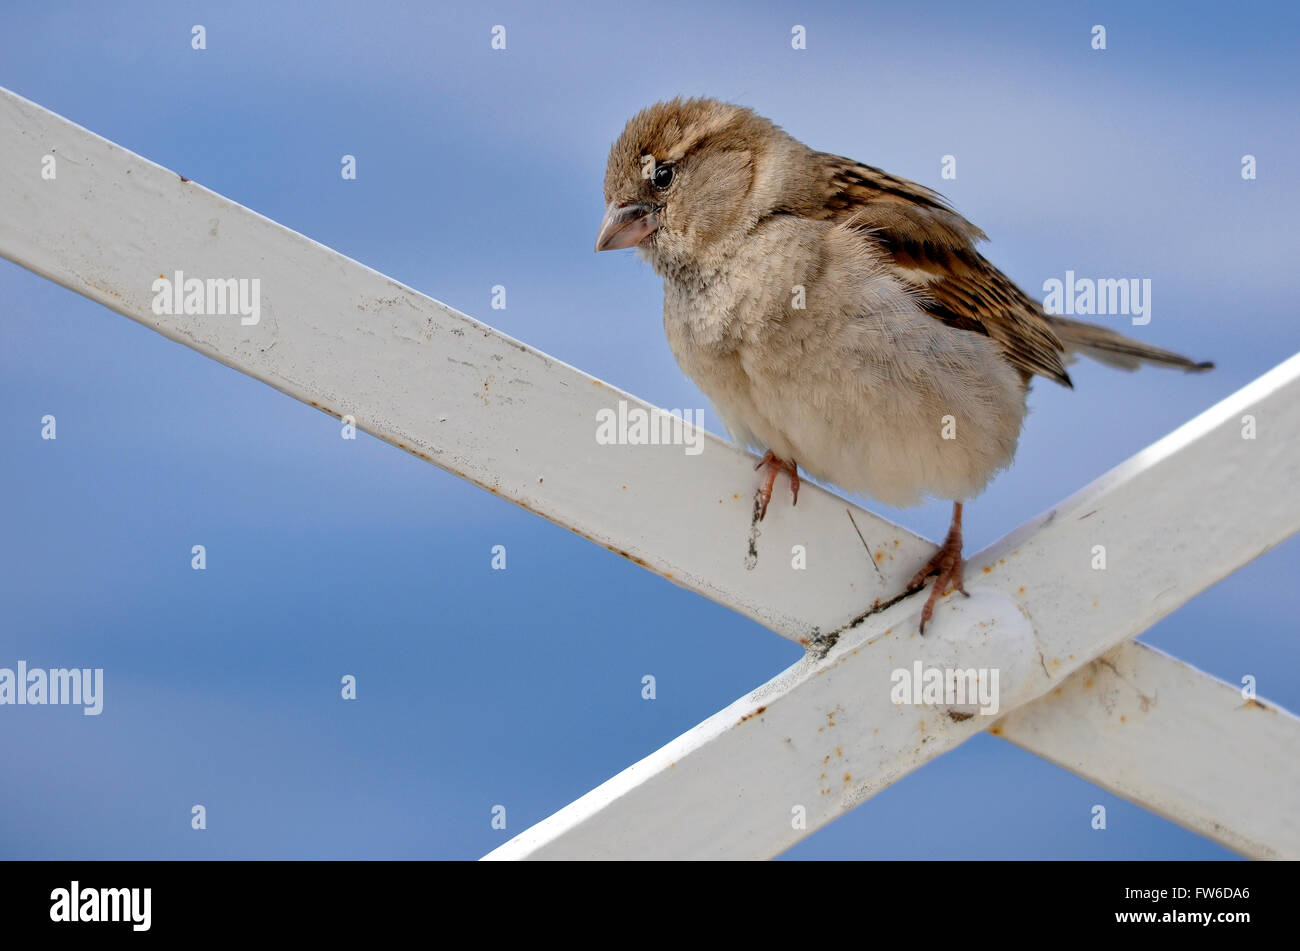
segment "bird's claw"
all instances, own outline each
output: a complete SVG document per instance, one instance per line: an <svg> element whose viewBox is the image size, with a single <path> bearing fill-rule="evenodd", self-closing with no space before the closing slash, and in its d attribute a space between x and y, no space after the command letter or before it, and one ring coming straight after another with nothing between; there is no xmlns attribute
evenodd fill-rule
<svg viewBox="0 0 1300 951"><path fill-rule="evenodd" d="M954 521L944 542L927 563L912 579L906 587L906 593L910 594L922 588L931 575L937 574L938 576L922 610L920 632L924 636L926 626L932 617L936 601L955 589L968 598L969 594L964 587L964 561L962 557L962 538L960 518L960 504L955 509Z"/></svg>
<svg viewBox="0 0 1300 951"><path fill-rule="evenodd" d="M767 472L757 491L759 506L758 520L763 521L772 495L775 480L780 472L785 471L790 475L793 504L797 505L800 483L797 464L779 459L769 450L754 467L756 471L766 467Z"/></svg>

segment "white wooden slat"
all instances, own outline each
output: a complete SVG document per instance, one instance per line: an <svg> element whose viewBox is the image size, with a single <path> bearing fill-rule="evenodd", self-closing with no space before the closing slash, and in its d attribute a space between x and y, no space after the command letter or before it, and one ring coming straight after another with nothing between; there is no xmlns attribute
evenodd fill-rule
<svg viewBox="0 0 1300 951"><path fill-rule="evenodd" d="M805 641L853 616L876 598L894 595L933 549L928 542L856 507L857 527L881 559L876 572L841 499L807 483L794 510L783 483L757 539L757 561L748 558L754 459L707 433L698 456L679 445L597 445L597 413L620 405L644 410L649 405L115 145L6 90L0 90L0 254L173 339L333 415L351 414L360 428L589 538L679 584L738 610L788 638ZM247 327L236 317L157 316L151 310L153 280L179 270L191 277L260 279L261 322ZM806 544L810 570L791 571L791 548ZM39 175L44 154L56 155L58 179L48 182Z"/></svg>
<svg viewBox="0 0 1300 951"><path fill-rule="evenodd" d="M1145 644L1130 642L1092 661L1045 697L1013 712L993 727L991 731L1114 792L1250 857L1300 859L1300 719L1265 699L1244 699L1241 687L1226 684ZM1124 832L1108 823L1110 835Z"/></svg>
<svg viewBox="0 0 1300 951"><path fill-rule="evenodd" d="M1132 638L1200 591L1300 529L1300 499L1292 489L1300 480L1300 354L1279 366L970 560L970 599L949 597L924 638L916 636L919 599L902 602L843 633L825 661L806 660L489 854L488 858L669 857L760 858L776 855L889 784L988 725L978 716L956 722L938 708L891 704L891 672L920 661L927 667L1001 667L1002 713L1049 693L1094 658ZM1243 849L1258 840L1284 850L1300 797L1293 786L1285 809L1264 815L1250 828L1220 835ZM1108 752L1043 731L1041 749L1106 782L1112 781ZM1169 793L1151 773L1164 764L1127 758L1119 767L1120 784ZM1242 752L1259 768L1278 750L1262 729ZM1165 813L1196 820L1196 797L1156 803ZM1268 431L1267 438L1242 439L1242 418L1249 413ZM1107 568L1091 568L1097 544L1107 548ZM792 809L806 811L805 827L792 827Z"/></svg>
<svg viewBox="0 0 1300 951"><path fill-rule="evenodd" d="M835 627L874 598L893 593L929 550L927 542L854 507L855 529L843 502L809 485L794 512L775 504L757 542L760 558L752 567L731 540L749 529L749 490L754 476L745 457L709 436L702 456L686 456L679 447L597 447L593 414L626 398L631 406L645 405L114 145L4 90L0 94L0 254L307 402L337 414L350 413L369 431L616 549L671 579L744 612L789 638L804 640ZM249 328L234 319L155 316L149 308L152 278L178 269L199 277L259 277L263 284L262 322ZM788 554L791 544L806 544L817 571L791 572ZM59 179L45 182L38 173L44 154L59 155ZM880 566L875 573L858 537L859 528ZM681 491L681 485L715 486L697 495Z"/></svg>

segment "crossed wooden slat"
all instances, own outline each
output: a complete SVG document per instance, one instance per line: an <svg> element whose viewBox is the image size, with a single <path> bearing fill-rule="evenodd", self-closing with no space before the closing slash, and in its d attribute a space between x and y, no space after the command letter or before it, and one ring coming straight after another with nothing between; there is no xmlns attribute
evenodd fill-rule
<svg viewBox="0 0 1300 951"><path fill-rule="evenodd" d="M805 660L494 852L491 857L766 857L776 854L917 767L991 724L993 732L1246 855L1300 857L1300 720L1130 639L1203 589L1300 529L1300 357L1294 357L969 561L971 599L948 598L925 638L916 636L919 597L861 617L866 607L897 592L932 549L930 543L813 485L806 487L797 510L775 505L758 532L751 533L752 458L709 435L699 456L675 446L606 446L595 442L597 412L637 400L113 144L5 90L0 94L0 255L331 414L353 416L359 427L618 552L811 648ZM917 661L927 666L998 669L1000 718L891 702L892 673ZM196 277L261 279L261 321L249 327L236 318L154 315L152 281L179 270ZM1242 416L1254 415L1259 437L1242 438ZM56 155L57 179L40 176L45 155ZM808 570L791 568L795 545L805 546ZM1097 545L1105 547L1105 569L1094 568Z"/></svg>

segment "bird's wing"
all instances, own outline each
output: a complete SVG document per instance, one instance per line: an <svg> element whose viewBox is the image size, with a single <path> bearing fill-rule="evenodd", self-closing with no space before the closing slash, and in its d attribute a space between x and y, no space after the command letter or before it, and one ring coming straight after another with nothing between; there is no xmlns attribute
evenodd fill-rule
<svg viewBox="0 0 1300 951"><path fill-rule="evenodd" d="M1071 386L1062 361L1064 346L1037 303L975 250L975 243L987 237L982 231L951 209L937 192L877 169L828 152L815 154L824 174L823 203L809 210L811 217L841 222L859 229L885 256L900 278L917 289L921 306L934 317L957 329L985 334L999 344L1007 359L1027 377L1037 374Z"/></svg>

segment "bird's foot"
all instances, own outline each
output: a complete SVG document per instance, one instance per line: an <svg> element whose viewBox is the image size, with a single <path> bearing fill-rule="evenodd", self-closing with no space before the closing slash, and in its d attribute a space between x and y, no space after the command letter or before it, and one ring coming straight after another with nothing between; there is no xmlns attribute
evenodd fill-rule
<svg viewBox="0 0 1300 951"><path fill-rule="evenodd" d="M964 588L964 562L962 555L961 504L956 503L953 520L945 540L923 569L915 575L906 588L906 593L911 593L923 587L930 576L936 574L938 578L923 608L920 625L920 633L924 635L926 626L930 620L937 600L954 590L960 591L963 595L969 597Z"/></svg>
<svg viewBox="0 0 1300 951"><path fill-rule="evenodd" d="M800 485L797 463L784 461L775 456L773 452L769 450L755 467L755 471L766 468L766 473L757 493L759 504L759 522L764 519L772 494L775 481L780 472L784 471L790 474L793 502L796 506Z"/></svg>

